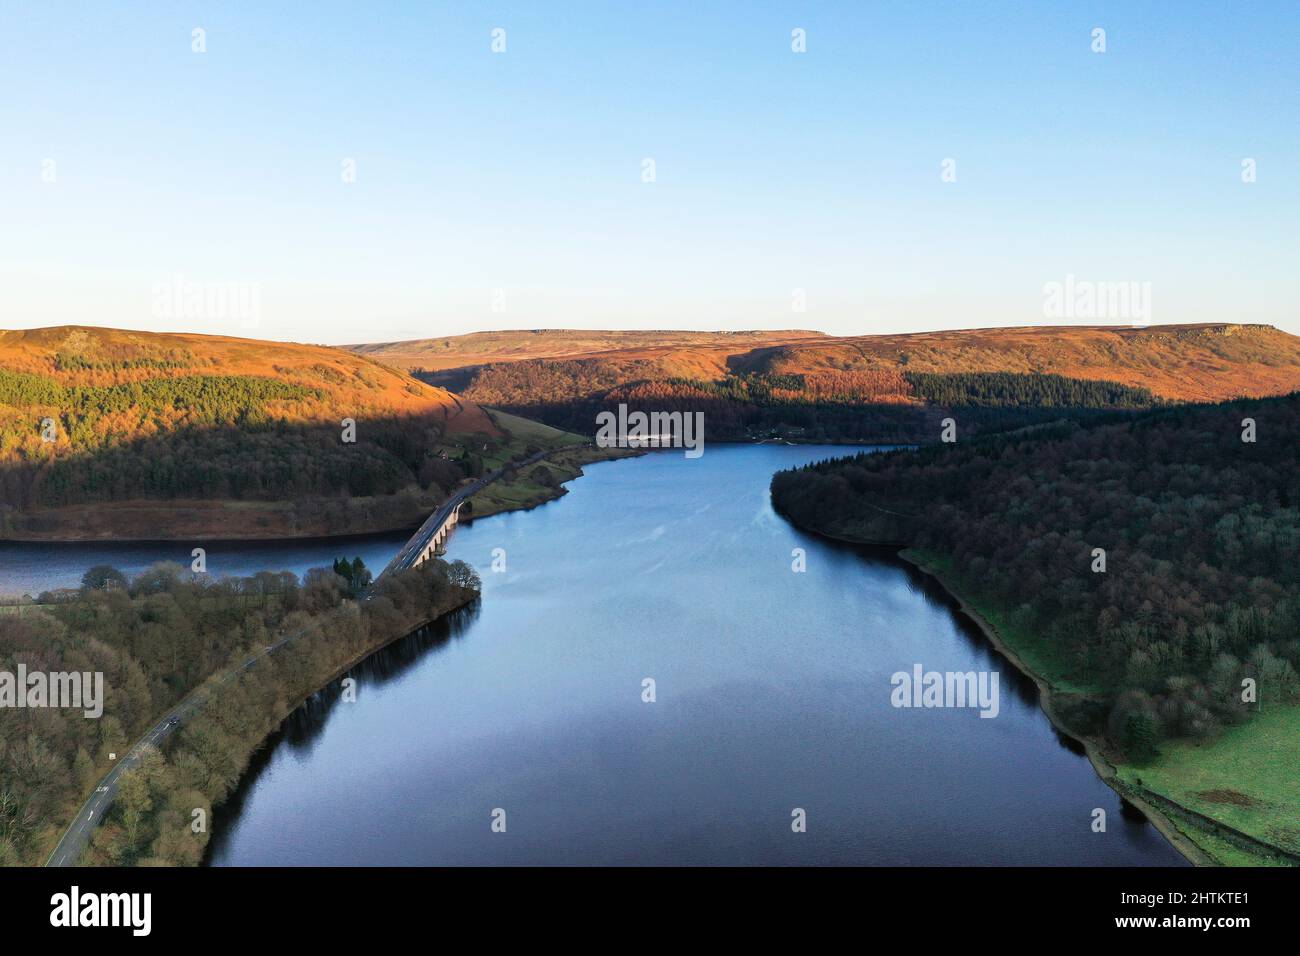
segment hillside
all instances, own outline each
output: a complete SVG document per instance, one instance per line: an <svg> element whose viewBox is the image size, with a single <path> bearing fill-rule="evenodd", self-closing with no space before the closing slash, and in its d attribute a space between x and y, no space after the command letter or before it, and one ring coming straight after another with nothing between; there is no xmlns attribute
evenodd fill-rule
<svg viewBox="0 0 1300 956"><path fill-rule="evenodd" d="M402 369L421 369L432 372L493 363L542 359L557 360L599 357L625 362L645 361L671 363L679 360L699 366L724 367L728 356L757 349L805 341L820 341L829 338L823 333L799 330L730 332L558 330L530 330L482 332L456 336L395 342L351 345L346 348Z"/></svg>
<svg viewBox="0 0 1300 956"><path fill-rule="evenodd" d="M1265 325L1204 324L1152 326L1144 328L1096 327L1037 327L952 331L839 339L826 343L799 343L773 350L753 353L736 363L736 370L783 374L803 374L825 370L851 371L902 368L916 372L951 373L981 371L1052 374L1081 379L1105 380L1147 389L1160 398L1184 401L1220 401L1232 398L1284 394L1300 388L1300 338Z"/></svg>
<svg viewBox="0 0 1300 956"><path fill-rule="evenodd" d="M350 350L403 369L436 372L460 371L468 380L467 395L487 365L518 362L579 363L599 382L721 377L738 373L784 375L893 370L949 374L975 371L1056 374L1071 378L1105 380L1149 390L1158 397L1184 401L1212 401L1286 393L1300 387L1300 339L1270 326L1223 323L1138 327L1072 326L983 329L837 338L808 331L736 332L601 332L550 330L480 333L436 339L348 346Z"/></svg>
<svg viewBox="0 0 1300 956"><path fill-rule="evenodd" d="M186 333L155 333L75 326L0 332L0 370L11 375L35 375L66 387L102 388L189 377L242 376L275 380L312 391L311 401L275 407L292 420L330 420L336 412L400 414L439 414L454 432L491 431L491 425L481 411L439 388L427 386L378 361L335 348Z"/></svg>
<svg viewBox="0 0 1300 956"><path fill-rule="evenodd" d="M81 327L0 332L0 533L10 537L162 537L220 534L227 537L325 533L405 526L465 475L455 459L469 455L470 446L505 440L501 432L479 406L363 356L332 348L193 334L161 334ZM355 421L355 441L344 440L343 419Z"/></svg>
<svg viewBox="0 0 1300 956"><path fill-rule="evenodd" d="M1030 327L838 338L807 332L704 333L535 331L486 333L442 339L352 347L475 400L572 430L589 432L596 413L623 402L646 409L704 410L712 434L721 438L773 437L836 440L922 440L933 435L938 420L956 408L998 408L966 416L976 429L1032 423L1045 406L1111 409L1283 394L1300 387L1300 339L1268 326L1204 324L1148 327ZM1048 393L1062 395L1061 401L1043 402Z"/></svg>

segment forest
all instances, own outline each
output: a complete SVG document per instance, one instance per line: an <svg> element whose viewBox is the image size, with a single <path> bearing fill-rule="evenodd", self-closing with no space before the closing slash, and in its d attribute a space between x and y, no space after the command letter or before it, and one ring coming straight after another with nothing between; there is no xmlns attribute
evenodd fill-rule
<svg viewBox="0 0 1300 956"><path fill-rule="evenodd" d="M107 698L102 718L86 719L80 711L48 708L9 710L0 726L0 865L40 864L72 814L111 765L109 753L122 753L179 700L206 683L209 701L167 747L125 778L112 810L88 851L87 863L193 865L200 860L209 834L192 829L193 810L202 809L206 818L238 781L254 748L279 724L291 707L359 657L476 598L480 587L476 573L462 562L435 561L382 580L365 601L358 599L368 572L358 559L348 565L349 575L327 568L309 570L300 582L291 572L263 572L253 577L212 579L160 563L130 579L107 565L88 570L76 595L41 595L39 602L0 616L0 671L14 673L20 662L31 672L103 672ZM290 634L298 637L246 671L237 665Z"/></svg>
<svg viewBox="0 0 1300 956"><path fill-rule="evenodd" d="M343 442L340 423L307 420L303 410L318 407L325 398L320 391L272 378L243 375L188 375L100 386L67 386L43 375L0 370L0 404L21 412L0 417L0 500L10 507L24 509L146 498L278 500L311 496L389 495L412 485L444 491L465 477L466 471L433 453L445 437L445 420L437 410L406 416L359 416L353 442ZM52 431L48 442L42 425L48 417Z"/></svg>
<svg viewBox="0 0 1300 956"><path fill-rule="evenodd" d="M831 370L793 374L738 372L717 381L677 377L622 381L609 364L588 360L523 361L485 366L473 372L424 373L429 381L463 388L467 398L578 433L592 434L596 415L626 402L631 411L704 411L707 436L713 440L740 440L775 437L811 441L864 441L908 443L934 440L941 420L956 409L965 409L964 424L974 432L1001 430L1070 417L1089 417L1105 411L1145 409L1162 404L1149 390L1107 381L1075 379L1053 374L999 372L915 373L899 369Z"/></svg>
<svg viewBox="0 0 1300 956"><path fill-rule="evenodd" d="M1073 717L1135 761L1153 757L1163 739L1212 737L1222 727L1248 719L1260 700L1295 701L1300 684L1300 392L1281 398L1173 407L1083 421L1068 421L964 439L960 412L956 443L831 460L774 475L771 488L774 506L801 527L852 541L902 544L938 558L977 607L992 609L1013 631L1040 646L1068 680L1094 689L1098 706L1083 709ZM1258 697L1249 701L1244 682L1253 682Z"/></svg>
<svg viewBox="0 0 1300 956"><path fill-rule="evenodd" d="M69 539L80 534L136 537L228 533L245 536L347 533L409 526L473 470L472 456L503 437L483 409L366 357L329 347L182 333L152 333L94 327L64 326L0 332L0 537Z"/></svg>
<svg viewBox="0 0 1300 956"><path fill-rule="evenodd" d="M1117 408L1143 409L1162 404L1149 390L1108 381L1075 379L1053 374L1030 374L1003 372L983 372L942 374L907 372L905 376L916 396L930 403L952 407L1023 407L1112 409Z"/></svg>

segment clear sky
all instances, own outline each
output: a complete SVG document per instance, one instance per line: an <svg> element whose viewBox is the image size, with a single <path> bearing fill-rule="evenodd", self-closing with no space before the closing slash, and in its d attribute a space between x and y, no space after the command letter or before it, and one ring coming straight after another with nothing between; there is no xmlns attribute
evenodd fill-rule
<svg viewBox="0 0 1300 956"><path fill-rule="evenodd" d="M788 2L730 3L242 2L76 3L0 1L0 328L76 323L336 343L436 336L490 328L815 328L838 334L1044 323L1044 284L1066 280L1149 282L1151 322L1264 321L1300 334L1300 4L1293 2ZM166 297L177 281L238 290L258 307L243 314L210 296L193 316ZM793 29L806 30L806 53L792 52ZM493 28L505 29L505 53L491 51ZM1241 181L1245 158L1256 160L1256 182ZM1106 52L1094 53L1093 28L1105 29ZM193 52L195 27L205 30L206 53ZM955 182L942 181L943 160L955 160ZM654 160L654 182L643 182L644 159ZM344 161L355 161L355 182L344 182Z"/></svg>

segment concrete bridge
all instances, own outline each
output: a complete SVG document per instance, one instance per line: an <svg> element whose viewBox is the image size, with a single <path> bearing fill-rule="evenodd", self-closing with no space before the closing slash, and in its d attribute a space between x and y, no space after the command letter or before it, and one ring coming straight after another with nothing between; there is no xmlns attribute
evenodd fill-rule
<svg viewBox="0 0 1300 956"><path fill-rule="evenodd" d="M461 498L446 503L431 515L399 551L378 576L376 582L386 574L419 566L436 554L459 521L459 515L466 501Z"/></svg>
<svg viewBox="0 0 1300 956"><path fill-rule="evenodd" d="M457 491L428 518L376 578L375 584L386 574L419 566L435 555L457 524L462 510L468 499L504 474L507 468L503 467L485 475ZM512 467L519 469L526 467L544 458L549 452L538 452L521 461L512 463Z"/></svg>

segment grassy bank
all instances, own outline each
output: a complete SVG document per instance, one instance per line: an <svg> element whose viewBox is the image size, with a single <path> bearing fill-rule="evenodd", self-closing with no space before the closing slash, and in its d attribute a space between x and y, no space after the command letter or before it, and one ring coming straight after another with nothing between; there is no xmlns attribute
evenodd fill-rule
<svg viewBox="0 0 1300 956"><path fill-rule="evenodd" d="M505 473L472 497L470 515L480 517L515 510L527 510L567 494L563 484L582 475L582 466L592 462L624 457L638 453L624 449L604 449L596 447L586 437L495 409L483 409L503 437L467 445L462 439L434 450L443 457L458 460L467 455L472 459L472 476L504 469ZM546 459L516 468L514 464L539 452L546 452ZM415 522L400 527L411 527L423 520L434 508L429 506Z"/></svg>
<svg viewBox="0 0 1300 956"><path fill-rule="evenodd" d="M1169 811L1216 862L1228 864L1270 864L1287 862L1285 858L1242 845L1232 834L1206 827L1199 818L1205 817L1284 852L1300 857L1300 824L1296 810L1300 803L1300 708L1293 706L1267 706L1247 723L1229 728L1212 741L1181 741L1165 744L1158 759L1144 766L1117 765L1117 777L1126 786L1172 803Z"/></svg>
<svg viewBox="0 0 1300 956"><path fill-rule="evenodd" d="M583 475L582 466L593 462L634 456L641 453L633 450L613 448L604 449L591 445L581 445L565 449L549 456L544 460L521 469L513 476L507 475L489 485L472 498L472 516L479 517L514 510L526 510L563 496L569 490L562 485Z"/></svg>
<svg viewBox="0 0 1300 956"><path fill-rule="evenodd" d="M1294 865L1300 861L1300 828L1295 817L1300 797L1300 706L1275 705L1208 741L1166 741L1155 758L1143 764L1128 762L1104 748L1100 736L1087 732L1079 719L1099 690L1033 635L1016 628L1005 613L979 599L978 588L960 578L942 555L908 548L899 556L939 580L1005 657L1037 682L1044 711L1059 729L1082 742L1101 779L1144 812L1180 852L1197 865Z"/></svg>

